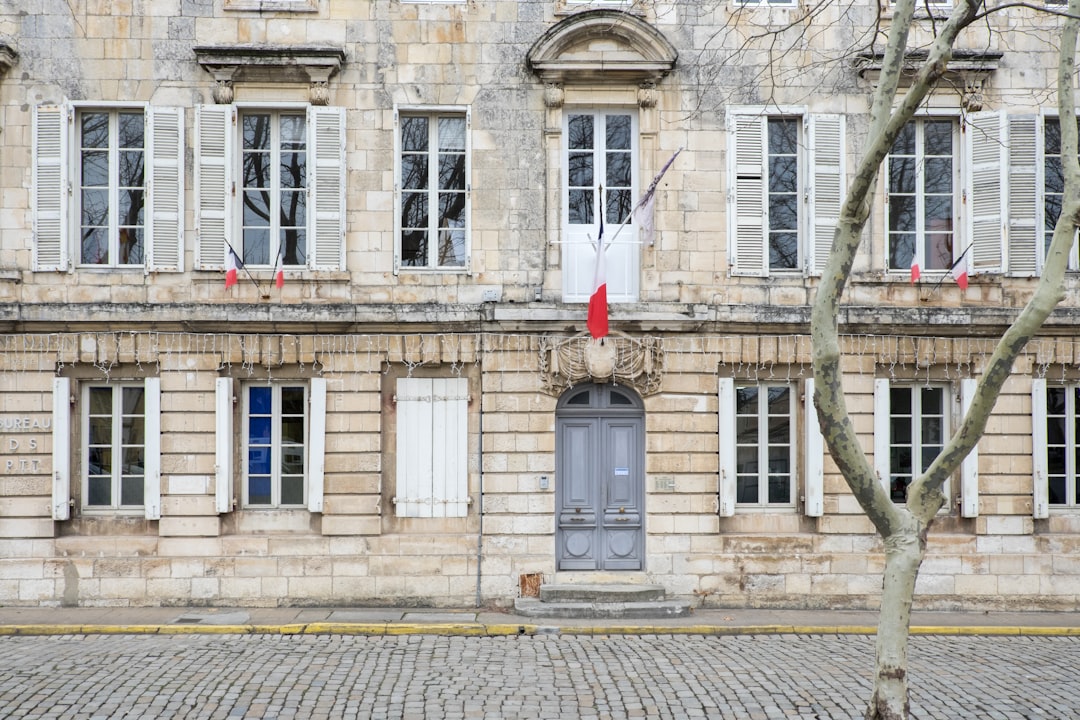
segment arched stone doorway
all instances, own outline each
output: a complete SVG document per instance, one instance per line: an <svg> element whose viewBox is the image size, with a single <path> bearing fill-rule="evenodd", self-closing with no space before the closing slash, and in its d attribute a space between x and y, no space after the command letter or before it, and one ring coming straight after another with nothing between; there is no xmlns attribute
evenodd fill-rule
<svg viewBox="0 0 1080 720"><path fill-rule="evenodd" d="M645 543L644 511L645 457L643 401L634 391L624 386L589 384L568 389L559 400L556 412L556 551L557 570L617 570L636 571L644 569Z"/></svg>

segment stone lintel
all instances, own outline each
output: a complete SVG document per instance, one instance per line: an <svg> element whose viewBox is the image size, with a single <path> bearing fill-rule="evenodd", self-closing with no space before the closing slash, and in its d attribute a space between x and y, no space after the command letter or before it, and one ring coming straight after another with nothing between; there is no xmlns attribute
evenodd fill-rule
<svg viewBox="0 0 1080 720"><path fill-rule="evenodd" d="M218 46L198 46L194 48L198 63L219 82L227 81L240 82L296 82L303 83L326 82L339 71L345 60L345 49L332 46L238 44Z"/></svg>

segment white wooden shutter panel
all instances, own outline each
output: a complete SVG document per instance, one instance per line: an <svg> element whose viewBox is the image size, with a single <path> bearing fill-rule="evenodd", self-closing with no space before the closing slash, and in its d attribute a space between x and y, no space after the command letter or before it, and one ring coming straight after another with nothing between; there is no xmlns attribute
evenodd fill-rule
<svg viewBox="0 0 1080 720"><path fill-rule="evenodd" d="M309 264L313 270L344 270L345 192L345 109L338 107L308 106L309 145L311 149L309 157L313 163L309 170Z"/></svg>
<svg viewBox="0 0 1080 720"><path fill-rule="evenodd" d="M961 463L961 517L977 517L979 512L978 461L978 445L976 445ZM977 385L977 380L970 378L964 378L960 384L962 418L966 416L974 398Z"/></svg>
<svg viewBox="0 0 1080 720"><path fill-rule="evenodd" d="M150 107L147 112L149 147L146 153L149 163L148 172L147 226L146 235L148 244L147 271L183 271L184 169L184 122L183 109L176 107Z"/></svg>
<svg viewBox="0 0 1080 720"><path fill-rule="evenodd" d="M811 175L811 184L809 195L809 214L808 273L815 275L821 274L831 252L836 226L838 222L845 190L844 174L845 162L844 144L845 138L844 118L840 115L815 114L808 117L809 131L809 163Z"/></svg>
<svg viewBox="0 0 1080 720"><path fill-rule="evenodd" d="M1019 276L1034 276L1038 274L1041 266L1042 209L1042 184L1039 179L1039 158L1041 154L1041 125L1038 117L1031 115L1009 115L1008 120L1008 228L1007 257L1009 274Z"/></svg>
<svg viewBox="0 0 1080 720"><path fill-rule="evenodd" d="M230 512L231 507L233 476L233 378L216 378L215 397L215 506L218 513Z"/></svg>
<svg viewBox="0 0 1080 720"><path fill-rule="evenodd" d="M326 415L326 380L322 378L313 378L310 382L309 432L308 445L308 508L310 512L323 512L324 502L324 486Z"/></svg>
<svg viewBox="0 0 1080 720"><path fill-rule="evenodd" d="M432 383L430 378L401 378L397 381L395 398L397 411L396 442L396 490L394 499L396 515L400 517L431 517L430 489L432 484L432 457L433 453L432 422Z"/></svg>
<svg viewBox="0 0 1080 720"><path fill-rule="evenodd" d="M805 424L804 459L805 481L804 491L805 515L812 517L821 517L823 513L823 483L824 443L813 398L814 394L814 379L807 379L804 383L804 402Z"/></svg>
<svg viewBox="0 0 1080 720"><path fill-rule="evenodd" d="M52 469L53 473L52 494L52 519L57 520L67 520L70 516L70 469L71 455L70 378L56 377L53 381L52 416Z"/></svg>
<svg viewBox="0 0 1080 720"><path fill-rule="evenodd" d="M144 432L145 442L144 451L145 455L144 472L144 504L145 518L151 520L161 519L161 504L160 481L161 477L160 438L160 379L156 377L144 379Z"/></svg>
<svg viewBox="0 0 1080 720"><path fill-rule="evenodd" d="M736 404L734 378L720 378L718 391L719 431L719 483L718 514L723 517L734 516L737 497L736 458Z"/></svg>
<svg viewBox="0 0 1080 720"><path fill-rule="evenodd" d="M232 232L233 206L235 202L233 176L233 146L236 127L236 110L234 105L201 105L196 108L195 196L196 207L196 268L204 270L219 270L224 268L226 243Z"/></svg>
<svg viewBox="0 0 1080 720"><path fill-rule="evenodd" d="M33 270L38 271L63 271L69 268L69 206L71 199L69 173L69 123L72 111L69 105L35 107L33 120Z"/></svg>
<svg viewBox="0 0 1080 720"><path fill-rule="evenodd" d="M1047 443L1047 419L1046 415L1047 391L1045 379L1033 379L1032 384L1032 432L1033 460L1033 518L1044 519L1049 516L1048 460Z"/></svg>
<svg viewBox="0 0 1080 720"><path fill-rule="evenodd" d="M881 483L888 490L890 486L890 450L891 446L890 429L890 380L883 378L877 378L874 382L874 467Z"/></svg>
<svg viewBox="0 0 1080 720"><path fill-rule="evenodd" d="M964 149L968 162L964 164L964 183L966 196L965 219L971 248L967 256L969 274L988 273L1000 273L1003 266L1005 229L1004 224L1004 210L1007 202L1004 170L1006 163L1005 134L1005 116L997 112L974 112L967 114L964 129Z"/></svg>
<svg viewBox="0 0 1080 720"><path fill-rule="evenodd" d="M729 114L727 131L729 148L729 218L728 251L732 275L755 276L766 276L768 271L766 218L764 201L765 193L765 150L767 138L767 119L759 115Z"/></svg>
<svg viewBox="0 0 1080 720"><path fill-rule="evenodd" d="M433 468L433 515L437 517L465 517L470 499L468 493L468 382L466 378L442 378L434 380L432 389L433 399L432 430L434 451L432 460Z"/></svg>

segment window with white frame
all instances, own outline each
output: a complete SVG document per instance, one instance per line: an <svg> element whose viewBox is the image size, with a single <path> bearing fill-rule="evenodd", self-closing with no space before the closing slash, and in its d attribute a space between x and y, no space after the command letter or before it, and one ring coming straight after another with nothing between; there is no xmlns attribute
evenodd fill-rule
<svg viewBox="0 0 1080 720"><path fill-rule="evenodd" d="M1043 216L1044 242L1039 251L1042 255L1037 258L1037 265L1041 268L1053 237L1054 229L1060 216L1064 191L1064 174L1062 164L1060 121L1056 118L1046 116L1043 123L1043 172L1042 177L1043 201L1042 212ZM1074 241L1068 260L1068 268L1074 270L1078 268L1077 245ZM1080 129L1080 120L1078 120L1078 129Z"/></svg>
<svg viewBox="0 0 1080 720"><path fill-rule="evenodd" d="M883 379L876 381L874 402L875 422L875 467L894 502L905 503L908 487L914 479L926 471L941 451L950 432L952 396L949 387L943 384L899 383ZM946 487L945 494L950 495Z"/></svg>
<svg viewBox="0 0 1080 720"><path fill-rule="evenodd" d="M766 114L762 108L735 108L728 109L727 129L729 167L728 219L729 257L732 275L766 276L775 273L796 272L819 273L828 257L844 188L843 117L836 115L802 115L799 111L777 116Z"/></svg>
<svg viewBox="0 0 1080 720"><path fill-rule="evenodd" d="M143 514L152 520L159 516L160 444L159 424L160 410L160 386L157 377L134 383L83 383L81 397L81 451L82 507L85 511L125 511ZM66 432L62 426L57 432Z"/></svg>
<svg viewBox="0 0 1080 720"><path fill-rule="evenodd" d="M732 4L737 7L770 8L793 8L798 6L798 0L732 0Z"/></svg>
<svg viewBox="0 0 1080 720"><path fill-rule="evenodd" d="M202 105L196 109L196 139L197 267L208 270L221 269L225 266L226 249L231 247L249 269L344 270L344 216L345 180L344 143L345 119L344 108L304 105L281 107Z"/></svg>
<svg viewBox="0 0 1080 720"><path fill-rule="evenodd" d="M963 251L957 236L958 188L957 121L949 118L917 118L907 123L896 138L886 162L887 192L887 268L894 271L948 271Z"/></svg>
<svg viewBox="0 0 1080 720"><path fill-rule="evenodd" d="M1035 453L1045 453L1045 458L1042 463L1037 463L1036 483L1045 483L1045 503L1051 508L1080 508L1080 484L1078 480L1078 429L1080 425L1080 385L1069 383L1056 385L1045 385L1045 404L1035 409L1036 414L1045 424L1045 444L1035 448Z"/></svg>
<svg viewBox="0 0 1080 720"><path fill-rule="evenodd" d="M736 503L742 506L791 506L794 502L796 462L795 457L794 424L795 394L788 384L757 383L736 386Z"/></svg>
<svg viewBox="0 0 1080 720"><path fill-rule="evenodd" d="M562 236L563 298L564 302L587 302L592 292L597 258L596 246L603 228L608 303L637 301L639 291L640 254L637 222L629 215L636 197L638 166L638 117L636 113L620 109L605 110L573 109L563 114L563 232Z"/></svg>
<svg viewBox="0 0 1080 720"><path fill-rule="evenodd" d="M402 110L397 113L397 168L398 240L396 250L396 268L467 270L470 262L469 231L469 121L467 111L414 112Z"/></svg>
<svg viewBox="0 0 1080 720"><path fill-rule="evenodd" d="M393 500L396 517L465 517L470 500L468 492L468 380L464 378L414 378L397 378L394 399L396 410L396 491Z"/></svg>
<svg viewBox="0 0 1080 720"><path fill-rule="evenodd" d="M244 506L252 508L302 507L306 505L306 491L308 431L308 393L306 384L270 383L246 385L244 389L243 416L244 477L243 497Z"/></svg>
<svg viewBox="0 0 1080 720"><path fill-rule="evenodd" d="M33 129L33 264L35 270L68 270L74 267L179 271L183 269L183 113L180 108L107 104L66 104L35 107Z"/></svg>

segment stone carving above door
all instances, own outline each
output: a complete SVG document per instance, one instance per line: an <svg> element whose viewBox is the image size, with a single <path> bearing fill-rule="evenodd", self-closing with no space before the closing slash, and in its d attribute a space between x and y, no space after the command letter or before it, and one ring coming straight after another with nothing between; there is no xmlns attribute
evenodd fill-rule
<svg viewBox="0 0 1080 720"><path fill-rule="evenodd" d="M664 352L660 338L636 338L615 332L599 341L584 333L578 336L560 339L548 338L541 344L539 364L545 390L551 395L558 396L566 389L585 382L613 382L633 388L643 397L660 392L664 367Z"/></svg>

